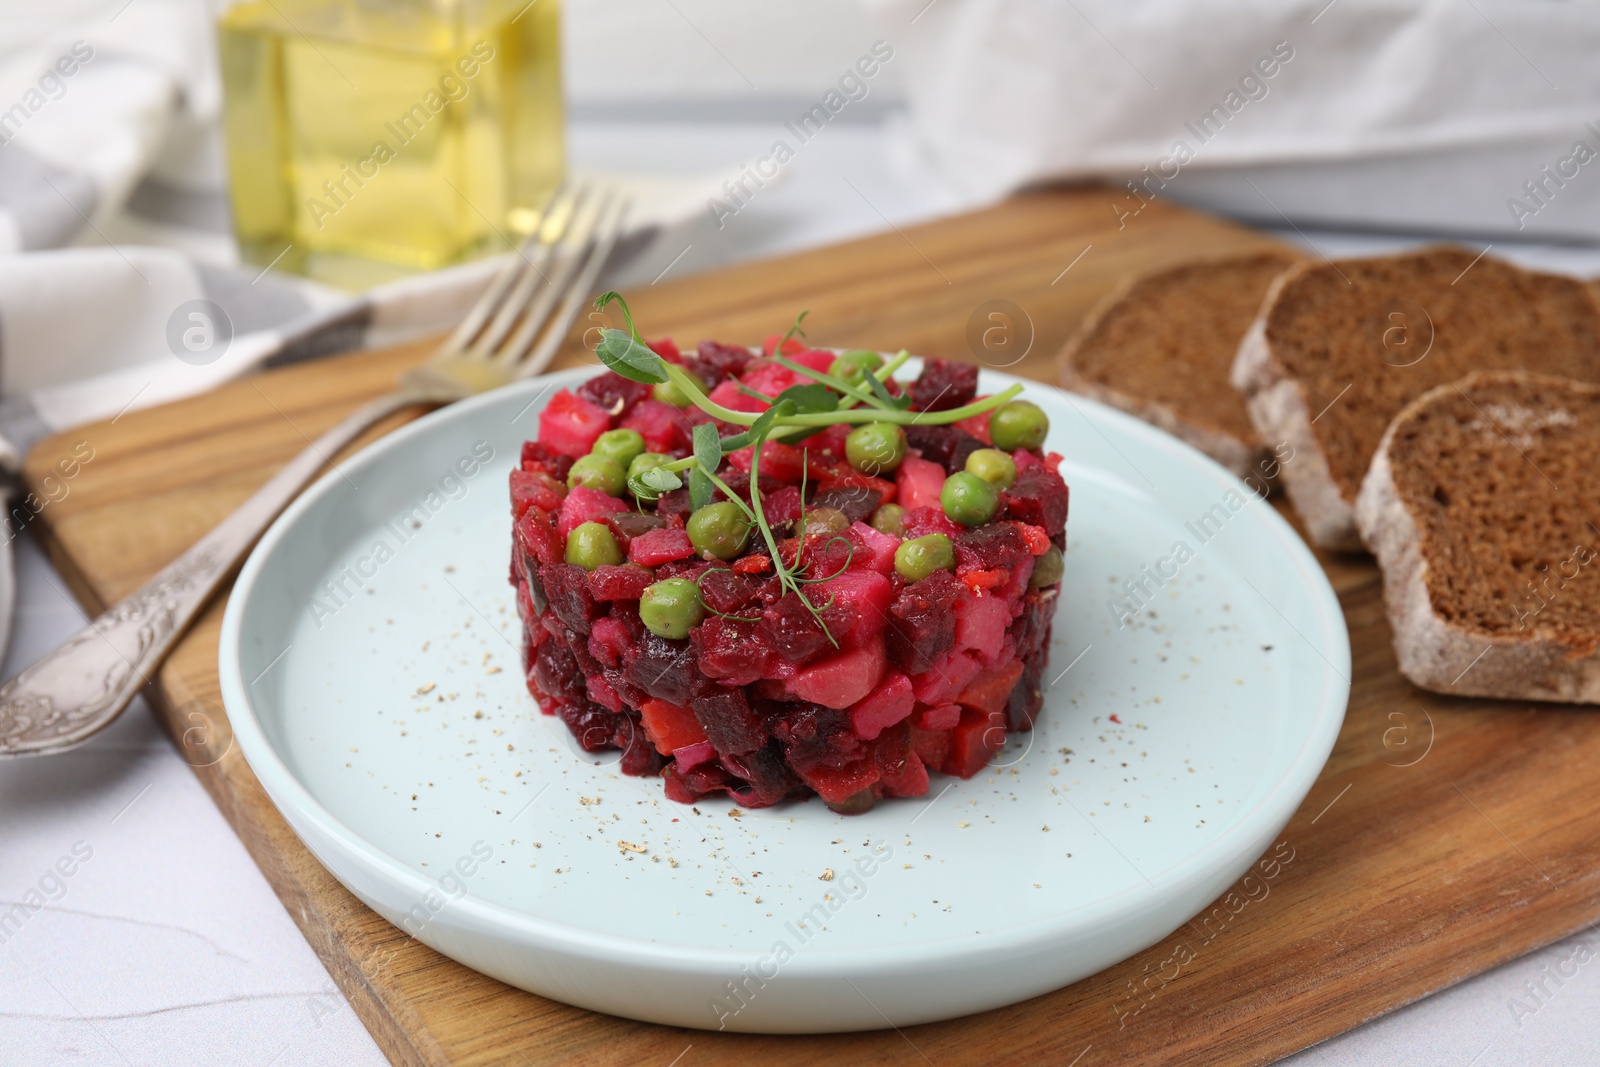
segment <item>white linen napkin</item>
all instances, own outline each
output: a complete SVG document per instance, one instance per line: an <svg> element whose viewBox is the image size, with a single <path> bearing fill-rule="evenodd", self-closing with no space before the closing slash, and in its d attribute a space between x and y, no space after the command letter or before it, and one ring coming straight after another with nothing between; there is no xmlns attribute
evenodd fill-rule
<svg viewBox="0 0 1600 1067"><path fill-rule="evenodd" d="M1280 225L1288 219L1369 227L1600 240L1600 3L1509 0L1227 0L1197 4L1187 0L865 0L897 49L896 70L906 81L912 128L931 165L969 193L993 197L1027 184L1070 178L1112 177L1126 194L1112 201L1120 218L1145 201L1173 197Z"/></svg>

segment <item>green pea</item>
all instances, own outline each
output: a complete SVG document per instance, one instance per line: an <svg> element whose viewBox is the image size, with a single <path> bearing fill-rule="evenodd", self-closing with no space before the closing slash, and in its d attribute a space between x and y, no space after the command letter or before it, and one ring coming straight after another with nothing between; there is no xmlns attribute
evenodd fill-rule
<svg viewBox="0 0 1600 1067"><path fill-rule="evenodd" d="M852 467L868 475L877 475L893 471L901 465L906 453L906 438L902 428L894 424L881 422L861 425L850 432L846 439L846 456Z"/></svg>
<svg viewBox="0 0 1600 1067"><path fill-rule="evenodd" d="M723 501L703 506L691 515L686 525L686 531L695 550L702 558L728 560L737 556L745 546L750 536L750 525L740 506L730 501Z"/></svg>
<svg viewBox="0 0 1600 1067"><path fill-rule="evenodd" d="M993 518L998 506L998 490L990 483L970 472L963 471L950 475L946 480L940 495L940 501L947 518L968 527L980 526Z"/></svg>
<svg viewBox="0 0 1600 1067"><path fill-rule="evenodd" d="M640 616L645 626L658 636L670 639L681 639L687 637L691 630L703 620L704 610L697 585L687 578L672 578L654 583L645 589L640 602Z"/></svg>
<svg viewBox="0 0 1600 1067"><path fill-rule="evenodd" d="M896 571L909 582L919 581L940 570L954 570L955 562L952 543L946 535L935 533L904 541L897 547L894 558Z"/></svg>
<svg viewBox="0 0 1600 1067"><path fill-rule="evenodd" d="M591 571L602 565L621 565L624 557L612 532L605 524L591 521L580 524L568 534L565 551L565 561Z"/></svg>
<svg viewBox="0 0 1600 1067"><path fill-rule="evenodd" d="M874 511L869 520L869 525L878 531L898 537L904 537L904 519L907 509L895 504L883 504Z"/></svg>
<svg viewBox="0 0 1600 1067"><path fill-rule="evenodd" d="M623 467L613 460L592 453L575 460L568 477L568 488L584 487L619 497L626 487L626 477Z"/></svg>
<svg viewBox="0 0 1600 1067"><path fill-rule="evenodd" d="M828 373L833 376L844 380L854 385L865 384L865 370L878 371L884 364L884 360L878 353L870 350L851 350L840 355L830 365Z"/></svg>
<svg viewBox="0 0 1600 1067"><path fill-rule="evenodd" d="M850 520L841 510L824 506L806 509L803 533L809 535L831 535L843 533L850 525Z"/></svg>
<svg viewBox="0 0 1600 1067"><path fill-rule="evenodd" d="M1048 432L1049 420L1043 411L1034 403L1018 400L1002 405L990 414L989 423L990 435L995 448L1010 452L1020 448L1036 449L1041 446Z"/></svg>
<svg viewBox="0 0 1600 1067"><path fill-rule="evenodd" d="M628 465L626 478L631 489L635 478L645 470L661 467L672 461L672 457L664 454L652 452L643 452L633 458ZM656 500L659 494L647 487L640 490L635 490L635 494L641 501L648 502Z"/></svg>
<svg viewBox="0 0 1600 1067"><path fill-rule="evenodd" d="M1009 455L997 449L979 449L970 454L965 465L965 470L979 477L1000 489L1010 488L1015 482L1017 473L1015 463Z"/></svg>
<svg viewBox="0 0 1600 1067"><path fill-rule="evenodd" d="M652 399L680 408L686 407L691 403L690 399L675 382L669 381L652 385Z"/></svg>
<svg viewBox="0 0 1600 1067"><path fill-rule="evenodd" d="M607 431L601 434L591 450L591 454L611 459L626 471L634 458L645 452L645 443L641 434L636 430L623 428Z"/></svg>
<svg viewBox="0 0 1600 1067"><path fill-rule="evenodd" d="M1029 587L1037 589L1056 584L1061 580L1064 568L1062 552L1054 544L1043 555L1035 558L1034 567L1029 580Z"/></svg>

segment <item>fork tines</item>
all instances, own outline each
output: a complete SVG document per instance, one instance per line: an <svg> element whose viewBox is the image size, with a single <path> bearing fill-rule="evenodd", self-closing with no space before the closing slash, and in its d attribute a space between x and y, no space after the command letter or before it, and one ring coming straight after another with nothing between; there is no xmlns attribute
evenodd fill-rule
<svg viewBox="0 0 1600 1067"><path fill-rule="evenodd" d="M630 199L617 189L592 183L563 184L549 196L528 234L478 302L441 349L439 355L495 361L507 371L508 378L525 378L543 371L559 349L621 235Z"/></svg>

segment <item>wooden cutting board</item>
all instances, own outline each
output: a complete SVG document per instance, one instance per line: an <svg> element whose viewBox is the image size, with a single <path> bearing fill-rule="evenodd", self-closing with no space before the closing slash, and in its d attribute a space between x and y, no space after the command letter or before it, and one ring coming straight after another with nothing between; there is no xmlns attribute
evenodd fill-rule
<svg viewBox="0 0 1600 1067"><path fill-rule="evenodd" d="M1415 691L1397 675L1374 565L1364 557L1320 556L1346 611L1354 652L1354 690L1344 729L1325 771L1275 849L1274 877L1243 886L1161 944L1098 975L1033 1001L967 1019L868 1034L787 1038L679 1030L589 1013L515 990L456 965L393 928L344 891L293 836L232 744L219 703L216 666L221 602L186 637L152 686L151 699L187 759L386 1054L397 1064L862 1064L1255 1064L1266 1063L1578 930L1600 916L1600 796L1590 770L1600 764L1600 719L1592 710L1444 698ZM1125 272L1268 244L1262 235L1156 202L1119 225L1106 189L1085 188L1022 196L993 209L842 245L627 292L651 333L752 341L782 329L805 307L812 342L1011 363L1022 373L1050 380L1055 352L1086 312ZM425 344L281 368L200 397L46 439L29 456L24 475L34 487L82 441L95 453L34 526L84 607L93 613L122 596L208 530L311 438L428 352ZM566 364L583 359L575 331Z"/></svg>

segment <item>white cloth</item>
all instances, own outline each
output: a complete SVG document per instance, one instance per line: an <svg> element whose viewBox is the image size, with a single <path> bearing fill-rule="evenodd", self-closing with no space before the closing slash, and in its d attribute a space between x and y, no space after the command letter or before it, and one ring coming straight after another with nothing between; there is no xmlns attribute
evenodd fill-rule
<svg viewBox="0 0 1600 1067"><path fill-rule="evenodd" d="M967 191L989 197L1044 180L1104 176L1149 183L1120 207L1136 208L1140 198L1174 197L1219 206L1250 217L1431 230L1600 238L1600 11L1600 4L1482 0L1221 0L1217 2L1080 0L866 0L897 49L896 69L907 84L913 130L932 164Z"/></svg>

